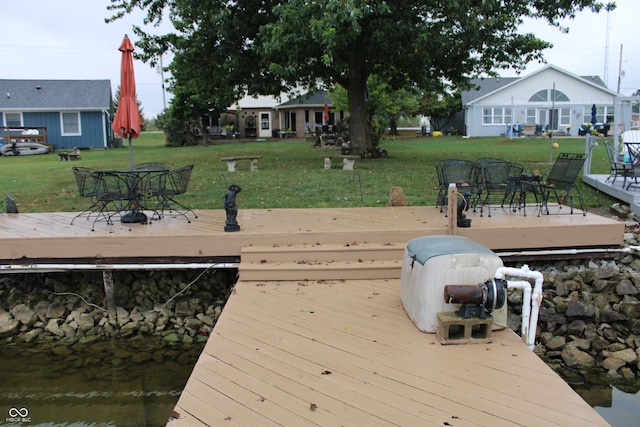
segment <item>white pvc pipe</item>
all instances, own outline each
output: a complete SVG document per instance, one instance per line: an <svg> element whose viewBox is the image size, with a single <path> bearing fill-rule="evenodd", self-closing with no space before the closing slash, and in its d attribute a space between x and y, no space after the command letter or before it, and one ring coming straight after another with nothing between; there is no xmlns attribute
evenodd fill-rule
<svg viewBox="0 0 640 427"><path fill-rule="evenodd" d="M507 288L523 289L522 317L521 330L521 337L527 344L528 334L530 327L531 303L530 304L532 291L531 283L523 280L524 281L507 281Z"/></svg>
<svg viewBox="0 0 640 427"><path fill-rule="evenodd" d="M640 246L629 246L631 247L617 248L597 248L575 249L538 250L538 251L533 250L529 251L496 252L496 255L500 257L507 256L522 255L526 256L537 255L572 255L594 253L611 253L630 252L630 249L634 249L640 252Z"/></svg>
<svg viewBox="0 0 640 427"><path fill-rule="evenodd" d="M530 270L528 265L523 265L523 267L519 269L508 267L499 267L496 271L495 278L503 280L505 276L519 277L528 279L532 279L535 281L533 290L531 296L531 300L529 301L523 297L523 315L526 305L531 305L531 312L528 329L525 341L531 350L533 350L535 345L535 339L539 309L542 302L542 294L543 276L541 272Z"/></svg>
<svg viewBox="0 0 640 427"><path fill-rule="evenodd" d="M47 272L77 270L145 270L206 269L212 268L215 269L235 269L239 267L239 263L198 263L170 264L140 263L118 264L48 264L16 264L0 265L0 273L33 272Z"/></svg>

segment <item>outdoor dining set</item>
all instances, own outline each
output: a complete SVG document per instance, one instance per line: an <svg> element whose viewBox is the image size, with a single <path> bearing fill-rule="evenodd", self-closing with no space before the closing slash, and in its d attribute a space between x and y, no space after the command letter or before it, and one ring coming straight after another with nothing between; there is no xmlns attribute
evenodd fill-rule
<svg viewBox="0 0 640 427"><path fill-rule="evenodd" d="M502 159L492 158L483 158L475 160L453 159L440 160L436 164L439 189L435 207L440 207L441 213L448 202L447 197L449 186L455 184L456 190L461 196L460 201L465 204L463 211L471 209L483 216L486 208L487 215L491 218L491 209L496 207L507 208L514 212L520 210L526 216L527 199L535 203L539 215L549 213L549 202L557 202L559 209L553 212L574 214L574 198L585 216L586 207L576 181L586 158L586 154L574 153L560 153L550 171L546 176L528 172L523 165ZM559 210L564 206L570 207L568 212Z"/></svg>
<svg viewBox="0 0 640 427"><path fill-rule="evenodd" d="M623 150L617 152L615 146L606 140L604 143L610 164L610 174L607 180L614 184L619 176L623 181L622 186L624 190L629 190L630 187L640 185L637 178L640 178L640 131L636 130L622 132L621 139Z"/></svg>
<svg viewBox="0 0 640 427"><path fill-rule="evenodd" d="M91 231L95 231L96 222L103 222L112 225L115 217L123 223L145 223L163 218L166 212L174 212L189 221L188 213L198 218L194 211L181 203L175 198L187 191L193 165L170 169L162 163L152 162L137 165L130 169L117 170L113 169L102 170L83 167L72 167L80 196L90 199L90 205L72 219L71 224L78 218L85 217L89 220L93 219ZM151 213L150 218L145 211Z"/></svg>

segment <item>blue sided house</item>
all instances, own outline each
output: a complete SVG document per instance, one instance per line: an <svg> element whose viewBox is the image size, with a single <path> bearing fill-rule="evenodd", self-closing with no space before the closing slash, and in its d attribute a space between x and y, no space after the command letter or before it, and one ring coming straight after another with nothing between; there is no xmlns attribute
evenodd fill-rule
<svg viewBox="0 0 640 427"><path fill-rule="evenodd" d="M34 128L46 133L46 143L56 150L77 148L84 149L102 149L110 146L113 138L110 127L112 106L111 85L109 80L0 80L0 125L8 132L21 128Z"/></svg>

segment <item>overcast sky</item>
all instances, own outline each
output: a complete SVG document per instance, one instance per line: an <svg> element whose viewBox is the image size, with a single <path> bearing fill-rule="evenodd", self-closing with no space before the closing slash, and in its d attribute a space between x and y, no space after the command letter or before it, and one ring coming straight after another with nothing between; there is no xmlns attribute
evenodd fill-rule
<svg viewBox="0 0 640 427"><path fill-rule="evenodd" d="M120 54L118 49L124 34L128 34L135 44L136 39L131 32L131 26L142 22L142 13L136 13L109 25L103 21L109 14L106 8L110 0L24 0L4 2L0 19L0 56L2 60L0 79L110 79L114 93L119 83ZM622 69L624 73L619 91L624 95L629 95L640 88L640 27L637 23L640 0L617 0L618 8L609 14L608 61L604 61L607 43L607 14L582 13L574 20L567 23L570 28L569 35L540 23L525 26L527 30L546 40L553 42L555 47L545 52L547 61L578 75L598 75L607 83L610 89L617 90L620 50L622 44ZM136 60L135 65L138 95L146 118L153 118L164 109L161 76L156 69ZM543 66L537 63L530 65L524 75ZM170 98L170 94L166 94L166 103ZM503 71L504 76L514 75Z"/></svg>

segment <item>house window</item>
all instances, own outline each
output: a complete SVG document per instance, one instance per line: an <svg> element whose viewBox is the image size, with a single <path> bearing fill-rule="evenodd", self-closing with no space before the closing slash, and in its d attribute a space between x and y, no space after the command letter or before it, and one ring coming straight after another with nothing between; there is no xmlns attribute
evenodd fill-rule
<svg viewBox="0 0 640 427"><path fill-rule="evenodd" d="M269 114L267 113L261 113L260 117L261 125L261 129L266 130L267 130L270 128L269 119Z"/></svg>
<svg viewBox="0 0 640 427"><path fill-rule="evenodd" d="M60 114L61 120L61 126L62 132L60 133L64 136L77 135L81 135L80 112L64 112Z"/></svg>
<svg viewBox="0 0 640 427"><path fill-rule="evenodd" d="M547 89L545 89L537 92L533 95L530 97L529 102L544 102L548 100L547 91Z"/></svg>
<svg viewBox="0 0 640 427"><path fill-rule="evenodd" d="M560 91L556 89L551 91L555 93L554 100L557 101L562 102L566 102L570 101L570 100L567 95Z"/></svg>
<svg viewBox="0 0 640 427"><path fill-rule="evenodd" d="M529 98L529 102L545 102L549 101L552 97L549 93L553 92L553 99L555 101L566 102L570 101L567 95L560 91L556 89L544 89L537 92Z"/></svg>
<svg viewBox="0 0 640 427"><path fill-rule="evenodd" d="M483 108L483 124L488 125L495 124L504 124L511 123L512 115L511 108L495 107L497 108Z"/></svg>
<svg viewBox="0 0 640 427"><path fill-rule="evenodd" d="M562 126L566 126L571 124L571 109L569 108L561 108L560 111L560 125Z"/></svg>
<svg viewBox="0 0 640 427"><path fill-rule="evenodd" d="M22 113L4 113L5 121L5 126L10 127L22 127L23 125L23 120Z"/></svg>
<svg viewBox="0 0 640 427"><path fill-rule="evenodd" d="M597 123L614 123L614 106L596 106L596 119ZM591 122L592 107L593 106L589 105L584 107L585 114L584 115L585 122Z"/></svg>
<svg viewBox="0 0 640 427"><path fill-rule="evenodd" d="M526 113L526 121L524 121L528 124L536 124L536 109L534 108L527 108Z"/></svg>
<svg viewBox="0 0 640 427"><path fill-rule="evenodd" d="M285 127L287 130L296 131L296 113L294 112L287 112L285 115Z"/></svg>

